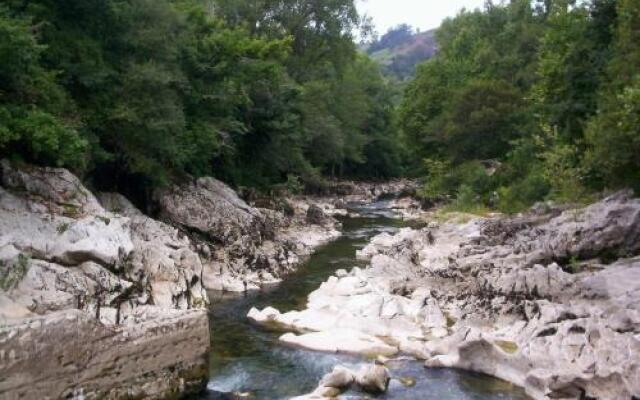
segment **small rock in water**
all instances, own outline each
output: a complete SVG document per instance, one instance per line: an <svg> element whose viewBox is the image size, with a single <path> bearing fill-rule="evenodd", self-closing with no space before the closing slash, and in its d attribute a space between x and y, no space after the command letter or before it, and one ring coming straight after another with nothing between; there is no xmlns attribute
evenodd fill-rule
<svg viewBox="0 0 640 400"><path fill-rule="evenodd" d="M386 365L391 359L382 355L378 355L376 358L375 363L381 365Z"/></svg>
<svg viewBox="0 0 640 400"><path fill-rule="evenodd" d="M400 383L406 387L412 387L416 385L416 379L411 377L401 377L397 379Z"/></svg>
<svg viewBox="0 0 640 400"><path fill-rule="evenodd" d="M318 387L311 393L307 395L294 398L293 400L307 400L311 399L334 398L338 396L347 390L348 390L355 380L355 373L347 368L342 366L335 366L333 371L325 375L320 382Z"/></svg>
<svg viewBox="0 0 640 400"><path fill-rule="evenodd" d="M378 394L385 393L389 387L390 375L388 369L382 365L375 364L362 367L356 377L356 383L365 392L373 394Z"/></svg>
<svg viewBox="0 0 640 400"><path fill-rule="evenodd" d="M333 371L325 375L320 382L320 386L337 388L345 390L349 388L354 381L355 377L354 373L350 370L344 367L340 366L336 366Z"/></svg>

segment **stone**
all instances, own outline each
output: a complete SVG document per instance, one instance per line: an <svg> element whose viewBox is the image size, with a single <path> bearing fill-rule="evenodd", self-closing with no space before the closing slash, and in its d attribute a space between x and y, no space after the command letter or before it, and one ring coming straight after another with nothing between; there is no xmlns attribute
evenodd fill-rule
<svg viewBox="0 0 640 400"><path fill-rule="evenodd" d="M390 378L389 370L385 367L377 364L362 366L355 379L357 385L365 392L373 394L381 394L386 392L389 386Z"/></svg>
<svg viewBox="0 0 640 400"><path fill-rule="evenodd" d="M0 374L3 378L0 382L0 397L7 400L22 399L67 398L80 394L88 398L100 398L123 399L127 398L162 399L180 394L184 396L199 393L206 384L208 377L209 325L206 311L165 311L158 313L148 309L145 315L140 308L135 317L135 325L115 327L105 326L77 310L66 310L10 323L0 328ZM11 349L17 356L10 360L7 349Z"/></svg>
<svg viewBox="0 0 640 400"><path fill-rule="evenodd" d="M227 185L212 178L201 178L190 182L158 191L155 196L159 204L161 219L179 228L182 233L190 238L201 259L202 266L201 283L206 289L223 291L240 292L259 289L263 286L280 282L286 275L292 272L317 247L341 235L333 218L325 217L321 224L310 226L306 221L306 208L319 207L302 200L286 200L293 212L286 215L279 211L252 207L243 200Z"/></svg>
<svg viewBox="0 0 640 400"><path fill-rule="evenodd" d="M265 230L265 219L261 212L245 203L232 189L223 183L213 178L201 178L183 185L176 185L158 192L156 196L161 212L162 218L176 225L200 232L212 240L228 245L238 242L244 243L259 242Z"/></svg>
<svg viewBox="0 0 640 400"><path fill-rule="evenodd" d="M306 395L293 398L301 400L331 398L335 398L347 390L355 383L359 389L367 393L374 394L381 394L386 392L388 388L390 380L390 375L387 368L376 363L372 365L363 365L359 371L355 372L343 366L338 365L329 373L324 376L315 390L311 393Z"/></svg>
<svg viewBox="0 0 640 400"><path fill-rule="evenodd" d="M306 221L311 224L321 225L323 224L326 217L324 211L319 207L315 205L310 205L307 211L306 217Z"/></svg>
<svg viewBox="0 0 640 400"><path fill-rule="evenodd" d="M399 350L395 347L387 344L374 336L363 334L355 330L347 329L336 329L319 332L297 335L290 333L281 336L279 340L286 344L311 350L324 352L365 355L374 357L378 355L390 356L395 355Z"/></svg>
<svg viewBox="0 0 640 400"><path fill-rule="evenodd" d="M521 386L534 399L565 398L596 398L627 399L640 394L640 308L640 252L638 234L640 227L640 201L624 190L580 210L554 205L512 217L498 215L429 225L426 229L403 229L393 235L382 233L356 254L369 263L368 268L337 272L310 295L305 310L281 314L273 318L286 329L309 333L298 336L289 334L282 337L283 341L322 351L370 350L354 338L374 338L424 360L427 367L458 368L488 374Z"/></svg>
<svg viewBox="0 0 640 400"><path fill-rule="evenodd" d="M342 366L336 366L332 371L324 376L320 382L320 387L327 387L339 389L341 391L345 391L354 383L355 379L355 374L349 369Z"/></svg>
<svg viewBox="0 0 640 400"><path fill-rule="evenodd" d="M15 168L7 159L0 161L0 174L2 186L7 190L21 193L28 207L33 211L39 211L75 219L92 214L100 214L103 210L95 196L83 186L79 179L67 170L62 168L47 168L28 166L21 168Z"/></svg>
<svg viewBox="0 0 640 400"><path fill-rule="evenodd" d="M247 318L254 322L258 324L267 324L276 322L277 317L282 314L276 309L271 307L268 307L261 311L254 307L248 312Z"/></svg>
<svg viewBox="0 0 640 400"><path fill-rule="evenodd" d="M28 398L64 398L73 396L158 399L201 391L207 380L209 341L208 318L204 308L209 301L201 285L202 265L189 240L174 228L145 216L119 194L101 196L109 210L66 169L27 167L18 169L3 160L0 193L0 371L0 397L9 399Z"/></svg>

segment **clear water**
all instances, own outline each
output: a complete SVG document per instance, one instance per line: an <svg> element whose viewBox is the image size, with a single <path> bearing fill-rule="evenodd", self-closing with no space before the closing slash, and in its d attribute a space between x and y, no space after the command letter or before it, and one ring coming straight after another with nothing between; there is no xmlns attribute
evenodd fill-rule
<svg viewBox="0 0 640 400"><path fill-rule="evenodd" d="M358 207L353 210L360 215L355 218L348 218L343 221L344 235L336 241L321 248L294 274L281 284L258 292L245 295L210 293L212 304L210 312L212 345L210 370L211 376L207 392L198 398L202 400L247 398L252 399L286 399L313 391L322 376L338 364L356 368L369 361L359 357L314 352L286 347L279 343L277 339L282 333L255 326L247 320L246 315L251 308L272 306L284 312L304 308L308 294L314 290L338 269L350 269L361 264L355 257L355 251L365 245L370 238L382 232L394 232L405 225L386 210L384 202L371 205ZM415 386L406 387L396 380L392 380L388 393L378 399L488 400L493 399L527 399L520 390L507 383L485 376L444 369L425 369L419 361L393 362L389 367L393 377L409 377L416 380ZM349 393L344 397L355 399L372 398L357 392Z"/></svg>

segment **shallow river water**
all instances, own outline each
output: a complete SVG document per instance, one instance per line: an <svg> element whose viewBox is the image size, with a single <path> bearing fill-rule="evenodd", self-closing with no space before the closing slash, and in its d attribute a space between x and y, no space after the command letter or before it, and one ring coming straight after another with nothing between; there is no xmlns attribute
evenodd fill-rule
<svg viewBox="0 0 640 400"><path fill-rule="evenodd" d="M244 398L270 400L285 399L313 391L322 376L338 364L357 368L368 361L361 357L313 352L284 346L277 341L282 332L274 332L252 325L245 316L252 307L262 308L272 306L284 312L304 308L308 294L313 291L339 268L349 269L363 264L355 259L355 251L361 248L374 236L382 232L394 232L405 225L385 209L385 203L377 203L352 209L359 217L343 219L343 237L321 248L294 274L288 277L283 283L256 293L241 295L210 293L212 304L210 312L212 347L210 370L211 376L207 393L198 398L203 400ZM405 387L397 380L392 380L388 393L377 399L489 400L496 399L527 399L523 392L509 384L486 376L445 369L425 369L419 361L394 362L389 367L393 377L409 377L416 380L415 386ZM371 398L360 393L350 392L344 397L356 399ZM242 398L223 393L242 393Z"/></svg>

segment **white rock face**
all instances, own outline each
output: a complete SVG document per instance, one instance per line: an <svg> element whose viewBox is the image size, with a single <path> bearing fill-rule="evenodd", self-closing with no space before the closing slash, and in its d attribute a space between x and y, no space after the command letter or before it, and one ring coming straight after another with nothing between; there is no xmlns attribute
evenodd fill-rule
<svg viewBox="0 0 640 400"><path fill-rule="evenodd" d="M287 218L280 212L250 206L226 185L212 178L202 178L193 182L161 191L157 194L162 218L189 234L200 255L203 266L202 283L207 289L236 292L259 289L263 285L277 283L294 270L315 248L340 236L335 220L328 217L311 226L305 221L309 204L301 201L292 202L293 216Z"/></svg>
<svg viewBox="0 0 640 400"><path fill-rule="evenodd" d="M262 319L297 332L313 332L305 344L304 336L284 335L283 340L319 350L331 351L344 348L360 349L351 341L363 335L379 338L401 351L425 360L427 367L453 367L486 373L522 386L535 399L564 398L628 399L640 396L640 202L628 193L621 192L582 210L551 209L548 213L533 212L512 218L499 217L460 224L433 225L421 230L404 229L394 236L382 233L357 255L371 263L366 270L341 271L310 295L306 310L282 314L273 310L262 314ZM348 333L334 334L338 329L348 329Z"/></svg>
<svg viewBox="0 0 640 400"><path fill-rule="evenodd" d="M76 265L89 260L107 266L116 266L134 248L129 233L129 218L107 214L103 209L99 214L73 218L51 213L48 209L38 213L30 210L38 208L35 201L17 197L0 187L0 212L2 213L0 221L0 240L1 254L7 254L11 251L30 254L34 258L44 259L64 265ZM40 203L43 207L49 205Z"/></svg>
<svg viewBox="0 0 640 400"><path fill-rule="evenodd" d="M208 379L208 369L209 328L205 310L162 310L156 307L142 307L135 310L129 325L108 326L79 310L66 310L11 322L0 329L0 398L9 400L26 399L59 399L72 398L81 394L87 398L128 399L132 398L149 399L171 398L177 393L199 392Z"/></svg>
<svg viewBox="0 0 640 400"><path fill-rule="evenodd" d="M378 356L376 355L390 356L395 355L399 350L395 347L387 344L375 336L364 334L356 330L348 329L333 329L324 331L305 334L297 336L291 333L285 334L278 339L283 343L311 350L324 352L350 354L358 354L370 356Z"/></svg>
<svg viewBox="0 0 640 400"><path fill-rule="evenodd" d="M130 220L130 229L134 250L129 254L127 274L131 279L139 282L144 286L150 287L150 300L153 304L170 308L197 308L205 306L208 302L206 292L202 284L203 267L199 256L194 250L191 241L176 228L146 216L139 211L125 198L118 194L101 194L100 198L110 210L124 212Z"/></svg>
<svg viewBox="0 0 640 400"><path fill-rule="evenodd" d="M208 303L205 288L236 291L256 289L265 284L278 282L318 246L340 235L337 222L330 216L340 213L337 209L322 206L326 216L321 223L310 227L305 221L309 201L293 201L293 216L286 217L280 212L249 206L229 187L210 177L157 193L163 222L147 217L120 194L103 193L96 197L75 176L63 169L33 167L18 169L5 160L1 164L0 207L0 377L0 398L44 398L44 393L54 398L75 395L88 397L157 399L199 390L207 376L209 332L207 314L202 311ZM35 342L28 338L38 338L38 353L25 353L19 363L6 362L17 334L23 347ZM74 359L76 350L96 359L91 363ZM52 371L36 373L44 365Z"/></svg>
<svg viewBox="0 0 640 400"><path fill-rule="evenodd" d="M14 169L8 162L2 161L0 196L0 361L0 398L65 398L72 395L89 397L157 399L200 390L206 382L209 344L208 317L203 309L208 301L201 284L202 266L188 239L179 235L177 230L143 215L121 196L106 196L124 212L107 211L76 177L64 169L42 168Z"/></svg>

